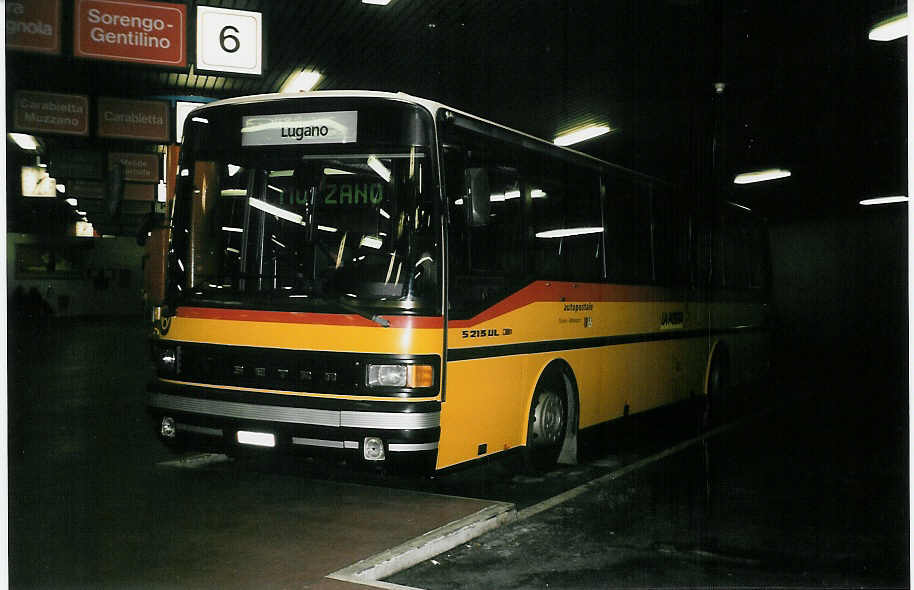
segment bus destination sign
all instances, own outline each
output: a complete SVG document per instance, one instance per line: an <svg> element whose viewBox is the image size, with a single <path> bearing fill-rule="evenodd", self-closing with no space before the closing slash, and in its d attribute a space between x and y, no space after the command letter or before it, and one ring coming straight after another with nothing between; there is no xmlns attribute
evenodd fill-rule
<svg viewBox="0 0 914 590"><path fill-rule="evenodd" d="M242 119L242 146L261 146L307 144L352 143L357 141L357 111L339 111L335 112L324 112L246 116Z"/></svg>

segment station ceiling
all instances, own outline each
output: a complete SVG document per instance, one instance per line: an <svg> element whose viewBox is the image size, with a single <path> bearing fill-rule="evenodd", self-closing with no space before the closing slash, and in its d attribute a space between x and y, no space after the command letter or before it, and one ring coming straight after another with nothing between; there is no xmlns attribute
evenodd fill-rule
<svg viewBox="0 0 914 590"><path fill-rule="evenodd" d="M906 40L880 43L866 39L872 24L906 9L898 0L861 0L852 3L764 0L396 0L385 6L364 4L359 0L202 0L188 3L263 12L265 32L265 74L260 77L196 73L191 46L186 70L72 58L72 2L63 1L63 50L60 56L6 51L7 105L17 89L142 98L227 97L278 91L288 77L304 68L322 73L317 89L364 89L401 91L439 101L544 138L589 122L608 124L615 131L574 147L622 165L689 186L711 186L712 137L718 137L720 172L728 197L773 216L788 217L852 212L863 197L906 193ZM738 172L771 167L790 168L791 178L759 185L735 186L729 180ZM46 143L81 147L101 140L46 137ZM106 149L153 149L108 141ZM108 230L129 235L134 221ZM715 94L714 82L725 82L723 94Z"/></svg>

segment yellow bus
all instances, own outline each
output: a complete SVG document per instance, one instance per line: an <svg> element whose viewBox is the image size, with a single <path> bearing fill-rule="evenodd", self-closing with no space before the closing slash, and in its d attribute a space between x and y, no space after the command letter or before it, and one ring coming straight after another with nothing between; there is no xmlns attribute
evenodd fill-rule
<svg viewBox="0 0 914 590"><path fill-rule="evenodd" d="M577 459L579 435L588 428L696 396L719 397L727 386L760 376L766 367L767 264L764 227L758 218L740 206L699 207L664 183L428 100L394 93L329 91L227 99L196 109L186 121L167 256L165 301L155 312L153 344L156 377L149 387L149 408L160 436L171 445L236 451L245 447L270 447L273 452L340 453L369 464L412 463L436 471L517 448L535 470Z"/></svg>

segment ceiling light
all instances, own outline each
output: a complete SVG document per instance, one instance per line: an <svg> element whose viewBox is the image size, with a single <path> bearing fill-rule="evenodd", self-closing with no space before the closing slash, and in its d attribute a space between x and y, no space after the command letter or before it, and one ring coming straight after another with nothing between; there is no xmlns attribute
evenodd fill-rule
<svg viewBox="0 0 914 590"><path fill-rule="evenodd" d="M735 177L733 182L736 184L747 184L761 182L783 178L791 176L791 172L789 170L781 169L768 169L766 170L755 171L740 174Z"/></svg>
<svg viewBox="0 0 914 590"><path fill-rule="evenodd" d="M392 0L362 0L362 3L366 4L375 5L379 5L384 6L388 5L391 1Z"/></svg>
<svg viewBox="0 0 914 590"><path fill-rule="evenodd" d="M290 77L285 84L281 87L280 92L284 93L305 92L312 90L316 85L322 76L319 72L314 71L304 70Z"/></svg>
<svg viewBox="0 0 914 590"><path fill-rule="evenodd" d="M67 198L66 201L70 206L76 207L78 204L77 198Z"/></svg>
<svg viewBox="0 0 914 590"><path fill-rule="evenodd" d="M241 168L240 166L231 164L227 164L227 168L229 176L234 176Z"/></svg>
<svg viewBox="0 0 914 590"><path fill-rule="evenodd" d="M252 197L248 199L249 205L267 213L294 223L300 224L304 218L300 215L286 210L261 200Z"/></svg>
<svg viewBox="0 0 914 590"><path fill-rule="evenodd" d="M858 204L865 206L878 205L885 204L907 202L909 197L903 196L890 196L888 197L883 197L861 200Z"/></svg>
<svg viewBox="0 0 914 590"><path fill-rule="evenodd" d="M560 238L601 233L604 229L601 227L580 227L576 228L570 228L545 231L536 233L534 237L541 238Z"/></svg>
<svg viewBox="0 0 914 590"><path fill-rule="evenodd" d="M869 32L868 39L876 41L891 41L906 36L908 26L906 12L882 21L874 26Z"/></svg>
<svg viewBox="0 0 914 590"><path fill-rule="evenodd" d="M554 144L560 146L566 146L581 142L607 133L611 130L610 127L603 125L590 125L566 133L558 136L553 141Z"/></svg>
<svg viewBox="0 0 914 590"><path fill-rule="evenodd" d="M36 138L31 135L19 133L9 133L8 137L18 145L22 150L29 151L37 151L39 146Z"/></svg>
<svg viewBox="0 0 914 590"><path fill-rule="evenodd" d="M367 161L367 165L384 180L389 183L391 179L391 172L375 155L370 155Z"/></svg>
<svg viewBox="0 0 914 590"><path fill-rule="evenodd" d="M66 191L66 186L63 184L58 183L56 186L56 190L63 195Z"/></svg>

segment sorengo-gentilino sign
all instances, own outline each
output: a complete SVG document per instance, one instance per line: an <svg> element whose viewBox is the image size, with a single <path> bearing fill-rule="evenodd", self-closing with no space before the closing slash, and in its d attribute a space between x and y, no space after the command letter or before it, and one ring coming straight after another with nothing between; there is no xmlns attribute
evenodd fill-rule
<svg viewBox="0 0 914 590"><path fill-rule="evenodd" d="M177 4L136 0L76 0L74 15L74 55L79 57L132 62L184 68L187 64L187 46L186 42L187 8L186 4Z"/></svg>

